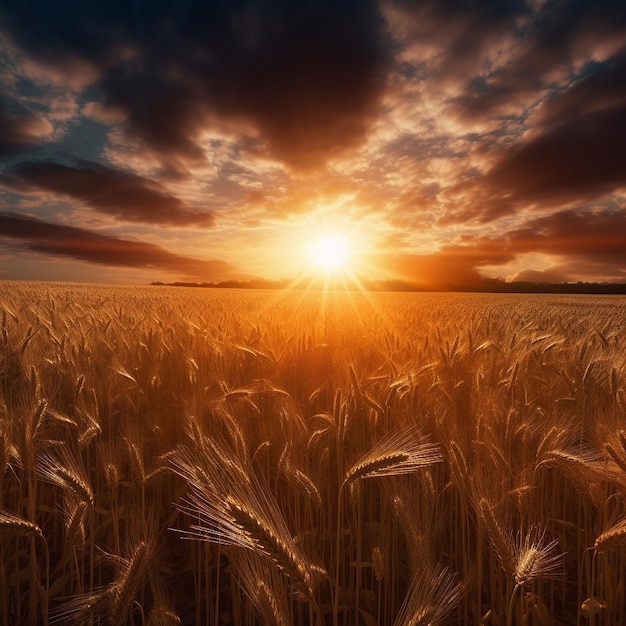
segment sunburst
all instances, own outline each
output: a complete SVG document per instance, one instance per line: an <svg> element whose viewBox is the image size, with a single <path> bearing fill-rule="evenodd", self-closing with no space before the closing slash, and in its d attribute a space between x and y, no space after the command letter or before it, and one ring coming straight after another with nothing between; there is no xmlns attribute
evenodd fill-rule
<svg viewBox="0 0 626 626"><path fill-rule="evenodd" d="M338 274L348 272L350 263L350 248L348 240L340 235L336 234L325 234L309 244L308 255L308 261L312 269L316 271L322 271L331 274Z"/></svg>

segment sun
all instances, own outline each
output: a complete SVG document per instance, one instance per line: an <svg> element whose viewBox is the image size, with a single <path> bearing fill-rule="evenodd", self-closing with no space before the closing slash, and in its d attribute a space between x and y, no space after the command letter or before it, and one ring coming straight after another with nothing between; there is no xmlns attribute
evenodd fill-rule
<svg viewBox="0 0 626 626"><path fill-rule="evenodd" d="M349 244L346 238L336 234L328 234L320 237L311 243L309 249L309 261L314 269L319 270L323 270L329 273L339 273L348 269L350 252Z"/></svg>

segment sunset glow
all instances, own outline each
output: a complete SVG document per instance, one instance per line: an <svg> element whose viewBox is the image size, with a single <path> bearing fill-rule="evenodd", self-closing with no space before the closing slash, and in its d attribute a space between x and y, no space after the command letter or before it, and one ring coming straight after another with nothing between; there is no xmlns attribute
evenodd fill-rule
<svg viewBox="0 0 626 626"><path fill-rule="evenodd" d="M0 279L31 279L140 284L156 281L208 282L291 279L303 272L351 271L365 277L430 286L476 286L487 280L544 282L626 282L626 89L626 14L621 4L606 0L583 0L558 7L552 2L349 0L344 2L284 3L256 0L135 3L135 9L87 0L66 11L62 3L5 2L0 9L3 85L0 91ZM367 230L368 248L376 251L366 268L348 237L353 228ZM302 253L309 244L318 249L305 259Z"/></svg>

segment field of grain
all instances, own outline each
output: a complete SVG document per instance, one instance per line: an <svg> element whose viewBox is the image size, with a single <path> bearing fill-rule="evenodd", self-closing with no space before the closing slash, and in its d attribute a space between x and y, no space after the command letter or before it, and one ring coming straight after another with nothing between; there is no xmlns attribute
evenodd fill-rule
<svg viewBox="0 0 626 626"><path fill-rule="evenodd" d="M287 293L173 288L127 288L0 282L0 624L377 625L621 624L626 617L626 298L524 295Z"/></svg>

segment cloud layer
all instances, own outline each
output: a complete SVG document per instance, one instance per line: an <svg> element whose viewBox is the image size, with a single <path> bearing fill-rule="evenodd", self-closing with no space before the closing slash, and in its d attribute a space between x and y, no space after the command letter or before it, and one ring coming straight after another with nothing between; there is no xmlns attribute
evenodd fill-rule
<svg viewBox="0 0 626 626"><path fill-rule="evenodd" d="M42 3L31 0L6 0L0 8L0 43L5 51L0 70L0 198L13 220L58 225L74 218L84 241L118 241L119 229L128 229L148 247L138 256L175 259L204 258L208 239L229 268L242 263L251 275L262 265L272 278L284 275L284 267L268 268L260 259L316 215L324 223L347 219L362 226L378 270L417 281L471 283L485 276L539 276L569 280L619 280L626 266L620 235L626 203L626 4L607 0L543 1L329 0L295 3L284 0L178 0ZM45 253L65 255L72 248L15 235L18 223L12 221L10 241Z"/></svg>
<svg viewBox="0 0 626 626"><path fill-rule="evenodd" d="M209 213L199 213L188 210L180 199L168 193L158 182L92 162L81 161L73 166L51 161L26 161L9 169L7 173L0 178L0 183L11 189L27 193L41 189L84 202L98 211L111 215L124 221L175 226L212 226L213 216Z"/></svg>
<svg viewBox="0 0 626 626"><path fill-rule="evenodd" d="M163 248L153 244L101 235L81 228L50 223L13 214L0 213L0 237L15 241L20 248L50 256L68 257L79 261L115 267L126 267L163 270L212 281L226 274L232 274L234 269L230 264L218 260L208 261L181 256L170 252Z"/></svg>

